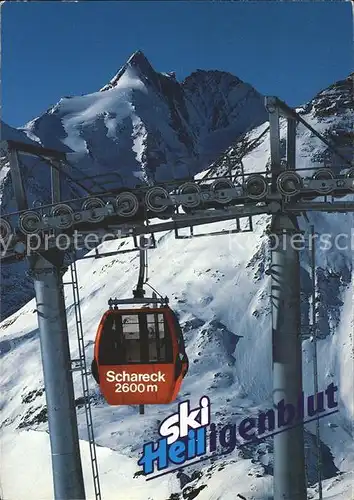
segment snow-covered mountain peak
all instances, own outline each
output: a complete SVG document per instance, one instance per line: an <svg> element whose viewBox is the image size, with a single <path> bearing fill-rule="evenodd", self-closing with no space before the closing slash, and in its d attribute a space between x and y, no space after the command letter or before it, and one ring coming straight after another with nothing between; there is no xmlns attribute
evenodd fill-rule
<svg viewBox="0 0 354 500"><path fill-rule="evenodd" d="M313 111L315 117L320 120L330 116L335 116L344 113L344 114L351 113L354 108L354 73L352 73L344 79L337 81L328 87L320 91L307 105L305 109L306 113Z"/></svg>
<svg viewBox="0 0 354 500"><path fill-rule="evenodd" d="M137 50L120 69L114 77L110 81L107 85L100 89L101 92L109 90L116 87L121 78L127 71L129 75L135 74L133 75L140 77L142 80L149 81L156 84L158 79L158 75L157 74L144 54L141 50Z"/></svg>
<svg viewBox="0 0 354 500"><path fill-rule="evenodd" d="M312 159L315 161L323 161L329 163L332 167L336 167L340 168L343 164L344 157L348 162L353 162L353 132L354 88L354 72L345 78L336 82L317 93L313 99L306 104L301 112L305 120L312 123L318 131L321 131L330 142L334 145L340 156L329 150L328 148L324 149L322 154Z"/></svg>
<svg viewBox="0 0 354 500"><path fill-rule="evenodd" d="M20 135L44 146L68 153L68 158L75 169L75 177L101 176L95 180L108 189L131 187L144 183L151 184L172 179L190 178L207 168L230 144L247 131L265 122L267 118L262 97L254 88L226 72L198 70L180 84L172 74L156 72L142 52L137 50L126 62L107 86L102 89L87 95L64 97L56 104L19 130L9 128L7 136ZM32 296L32 285L25 276L22 269L15 268L16 279L9 268L2 268L3 295L3 317L14 311ZM46 204L50 202L48 167L31 159L24 158L23 163L26 167L24 174L30 206L36 199ZM0 183L1 206L4 213L16 210L8 169L3 170L4 176ZM14 278L23 285L16 287L16 294L12 293ZM76 193L66 192L67 198L76 197ZM95 185L88 180L85 185L90 189Z"/></svg>
<svg viewBox="0 0 354 500"><path fill-rule="evenodd" d="M73 163L87 175L114 172L118 185L134 186L140 182L151 183L168 179L190 177L207 167L233 141L240 135L265 121L267 117L262 96L252 87L227 72L198 70L180 83L170 74L156 72L142 52L137 50L127 61L109 83L100 90L91 94L61 99L58 104L27 124L23 130L30 137L36 137L45 147L74 152Z"/></svg>

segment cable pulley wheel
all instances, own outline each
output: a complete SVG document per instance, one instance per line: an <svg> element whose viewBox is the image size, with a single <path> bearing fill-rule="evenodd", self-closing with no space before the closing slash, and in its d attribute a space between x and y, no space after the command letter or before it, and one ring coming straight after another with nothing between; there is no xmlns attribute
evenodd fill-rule
<svg viewBox="0 0 354 500"><path fill-rule="evenodd" d="M315 180L329 180L334 179L334 173L328 168L320 168L313 176L314 181ZM321 194L328 194L333 190L333 186L327 186L324 182L321 187L316 189L317 192Z"/></svg>
<svg viewBox="0 0 354 500"><path fill-rule="evenodd" d="M222 178L213 182L211 186L211 190L212 190L215 196L215 201L219 202L220 203L228 203L232 201L233 197L225 193L226 188L227 189L233 189L234 187L233 183L228 179L224 178Z"/></svg>
<svg viewBox="0 0 354 500"><path fill-rule="evenodd" d="M259 200L265 197L268 191L268 185L265 178L259 174L254 174L249 176L245 183L245 188L246 194L250 199Z"/></svg>
<svg viewBox="0 0 354 500"><path fill-rule="evenodd" d="M178 190L178 194L181 195L188 196L187 200L183 201L181 205L182 208L188 208L186 209L195 208L201 203L200 196L201 188L197 184L190 182L186 182L180 186Z"/></svg>
<svg viewBox="0 0 354 500"><path fill-rule="evenodd" d="M19 216L19 227L22 233L27 234L35 234L39 232L40 231L41 215L34 211L29 211Z"/></svg>
<svg viewBox="0 0 354 500"><path fill-rule="evenodd" d="M91 223L98 223L104 220L105 216L103 213L103 215L99 215L94 211L97 209L103 208L105 207L105 203L99 198L90 198L83 203L82 208L83 211L91 211L91 213L88 218L87 221Z"/></svg>
<svg viewBox="0 0 354 500"><path fill-rule="evenodd" d="M119 194L116 198L116 210L117 214L121 217L133 217L138 212L139 208L139 201L137 197L132 192L126 191L128 192L123 192Z"/></svg>
<svg viewBox="0 0 354 500"><path fill-rule="evenodd" d="M334 173L328 168L319 168L313 175L313 179L316 180L326 180L333 179L334 177Z"/></svg>
<svg viewBox="0 0 354 500"><path fill-rule="evenodd" d="M0 219L0 233L2 241L6 243L9 239L12 233L12 229L11 226L8 221L4 219Z"/></svg>
<svg viewBox="0 0 354 500"><path fill-rule="evenodd" d="M148 209L154 212L160 213L165 211L170 207L167 205L163 205L162 200L169 200L169 193L163 188L159 186L155 186L147 191L145 198L145 203Z"/></svg>
<svg viewBox="0 0 354 500"><path fill-rule="evenodd" d="M302 179L297 173L288 171L280 174L277 179L277 187L280 193L285 196L294 196L300 193L302 186Z"/></svg>
<svg viewBox="0 0 354 500"><path fill-rule="evenodd" d="M56 227L60 229L66 229L71 227L73 222L73 210L69 205L63 204L59 204L61 205L56 205L51 211L50 215L52 216L50 217L60 217L60 221L56 223Z"/></svg>

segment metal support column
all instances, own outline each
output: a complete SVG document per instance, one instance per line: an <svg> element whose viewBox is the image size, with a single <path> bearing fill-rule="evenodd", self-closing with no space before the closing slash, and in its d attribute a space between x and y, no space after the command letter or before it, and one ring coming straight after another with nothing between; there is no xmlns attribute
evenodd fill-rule
<svg viewBox="0 0 354 500"><path fill-rule="evenodd" d="M10 149L8 155L10 167L10 171L13 189L17 207L19 211L28 209L28 204L25 190L22 176L19 161L19 156L17 151L13 149Z"/></svg>
<svg viewBox="0 0 354 500"><path fill-rule="evenodd" d="M62 200L60 200L61 195L60 176L60 171L59 164L54 160L52 160L52 164L56 166L58 168L53 168L55 167L51 166L51 193L52 203L58 203Z"/></svg>
<svg viewBox="0 0 354 500"><path fill-rule="evenodd" d="M295 247L293 236L299 232L296 216L274 215L272 220L271 237L271 289L272 323L273 373L273 401L278 410L278 416L282 410L284 432L274 435L274 500L306 500L306 486L304 448L303 414L300 419L295 420L298 406L298 402L302 395L302 353L300 319L300 274L299 251Z"/></svg>
<svg viewBox="0 0 354 500"><path fill-rule="evenodd" d="M269 114L270 139L271 167L272 179L272 183L271 188L272 192L277 192L276 181L277 177L281 172L281 163L280 140L280 114L276 104L277 103L276 98L272 97L266 97L265 100L266 109L268 110Z"/></svg>
<svg viewBox="0 0 354 500"><path fill-rule="evenodd" d="M286 154L287 162L287 169L291 169L294 170L296 166L296 120L292 118L287 118L287 138L286 142L287 148Z"/></svg>
<svg viewBox="0 0 354 500"><path fill-rule="evenodd" d="M310 249L311 255L311 279L312 283L311 304L311 325L313 348L313 363L314 385L314 391L313 393L317 395L319 393L318 374L317 347L317 333L316 310L316 253L315 232L314 227L312 224L310 233L311 241ZM316 426L317 464L318 484L319 500L323 500L322 475L322 454L321 450L320 423L318 417L316 420Z"/></svg>
<svg viewBox="0 0 354 500"><path fill-rule="evenodd" d="M41 351L46 397L51 448L54 491L54 500L85 500L85 492L80 454L73 384L71 366L67 325L61 273L62 259L59 251L50 262L40 255L31 265L36 297Z"/></svg>

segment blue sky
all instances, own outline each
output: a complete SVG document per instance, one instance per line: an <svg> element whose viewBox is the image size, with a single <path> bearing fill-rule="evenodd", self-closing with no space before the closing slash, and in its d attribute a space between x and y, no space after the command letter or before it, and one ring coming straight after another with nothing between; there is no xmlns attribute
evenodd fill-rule
<svg viewBox="0 0 354 500"><path fill-rule="evenodd" d="M84 94L94 92L107 83L135 50L141 49L157 71L176 71L178 79L182 79L197 68L225 70L252 84L263 94L277 95L293 106L301 104L331 83L348 75L353 68L352 45L352 13L350 3L324 2L264 2L156 1L106 2L21 2L7 3L2 9L2 119L13 126L21 126L53 105L63 96Z"/></svg>

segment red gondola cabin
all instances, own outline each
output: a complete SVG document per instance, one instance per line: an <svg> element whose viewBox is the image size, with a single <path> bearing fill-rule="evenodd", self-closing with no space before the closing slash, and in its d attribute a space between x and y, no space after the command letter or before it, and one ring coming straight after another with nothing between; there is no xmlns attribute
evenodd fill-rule
<svg viewBox="0 0 354 500"><path fill-rule="evenodd" d="M180 389L182 381L188 370L188 360L185 350L183 335L176 316L168 306L154 308L146 307L139 309L111 309L104 314L99 325L95 340L94 357L92 365L92 374L99 385L103 396L109 405L132 405L165 404L175 400Z"/></svg>

